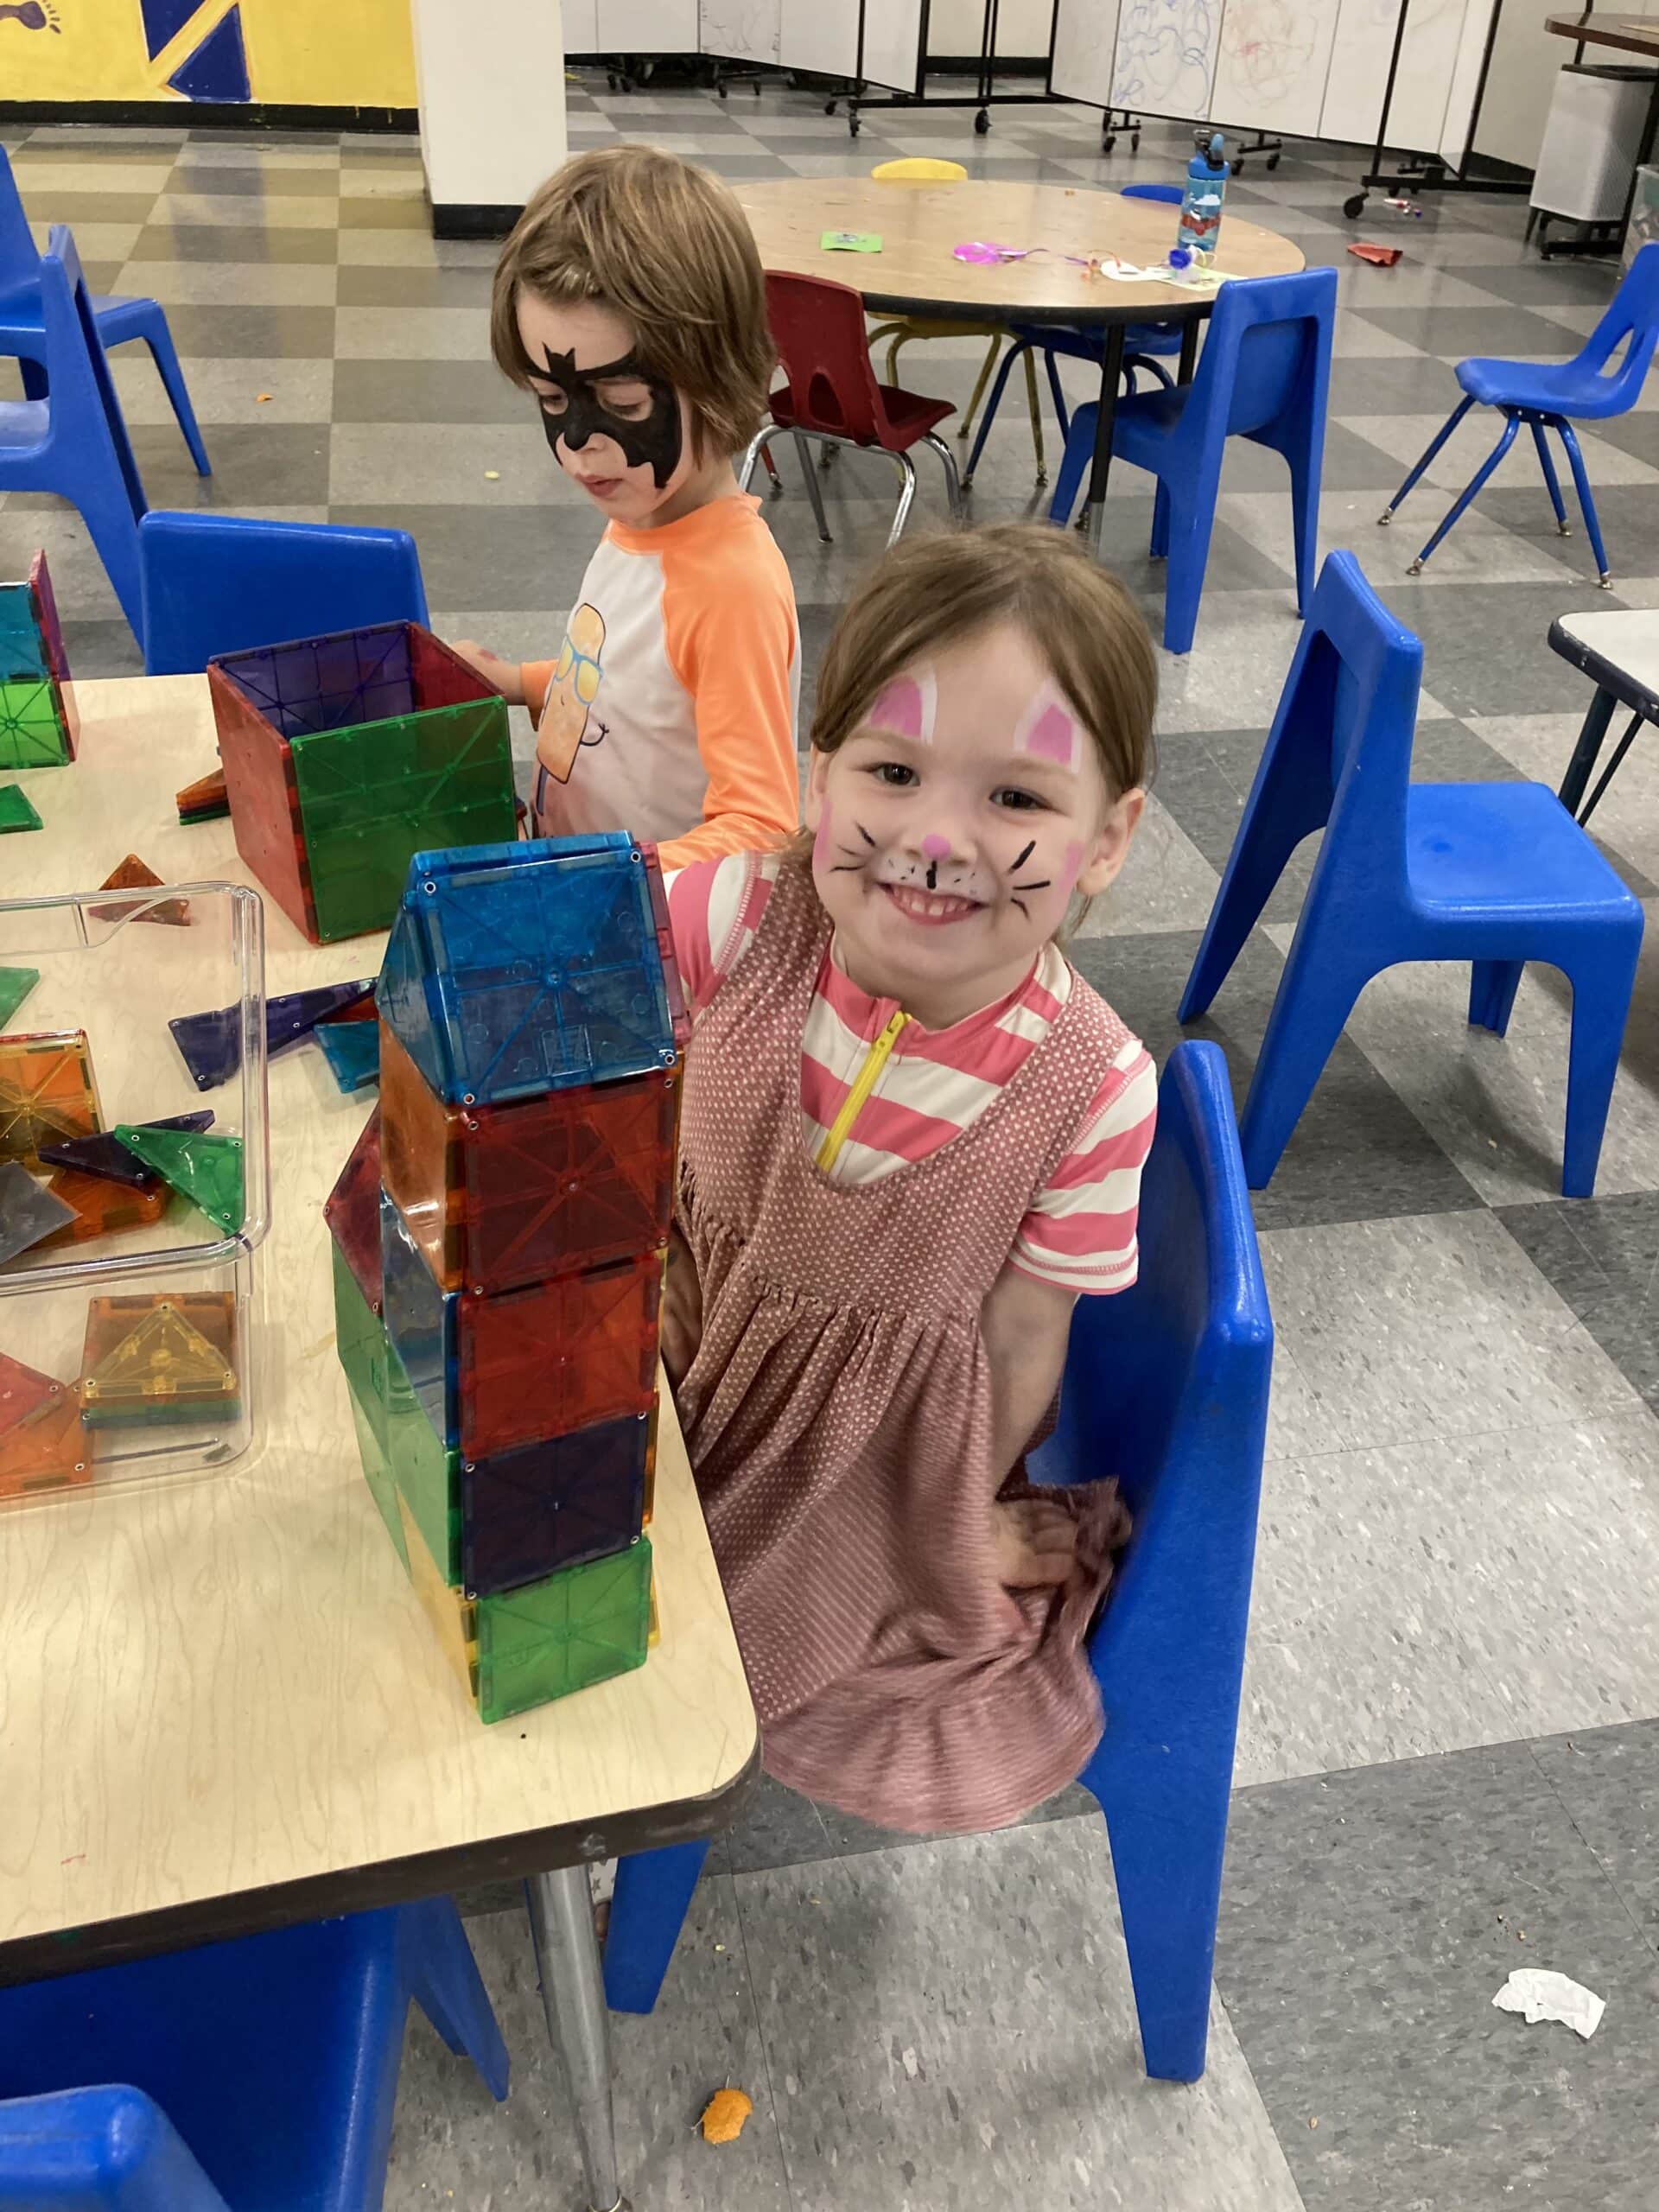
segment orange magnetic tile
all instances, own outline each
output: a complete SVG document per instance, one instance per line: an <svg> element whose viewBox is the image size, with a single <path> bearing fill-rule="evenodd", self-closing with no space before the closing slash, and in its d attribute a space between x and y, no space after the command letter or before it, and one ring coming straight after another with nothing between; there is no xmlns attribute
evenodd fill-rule
<svg viewBox="0 0 1659 2212"><path fill-rule="evenodd" d="M89 909L92 918L101 921L118 921L134 913L142 921L178 926L188 925L190 919L188 901L170 899L145 906L137 901L112 904ZM144 890L161 886L164 880L137 855L130 853L98 888L101 890Z"/></svg>
<svg viewBox="0 0 1659 2212"><path fill-rule="evenodd" d="M0 1352L0 1435L56 1397L65 1387L54 1378Z"/></svg>
<svg viewBox="0 0 1659 2212"><path fill-rule="evenodd" d="M196 814L215 808L229 809L224 768L219 767L175 793L175 806L181 814Z"/></svg>
<svg viewBox="0 0 1659 2212"><path fill-rule="evenodd" d="M41 1240L35 1249L86 1241L96 1236L153 1224L165 1215L173 1193L163 1183L149 1191L61 1167L54 1173L48 1186L51 1193L74 1209L78 1218Z"/></svg>
<svg viewBox="0 0 1659 2212"><path fill-rule="evenodd" d="M104 1128L86 1031L20 1034L0 1039L0 1159L35 1165L40 1144L97 1134Z"/></svg>
<svg viewBox="0 0 1659 2212"><path fill-rule="evenodd" d="M0 1433L0 1498L89 1483L92 1471L92 1444L81 1423L79 1391L69 1385L44 1406Z"/></svg>

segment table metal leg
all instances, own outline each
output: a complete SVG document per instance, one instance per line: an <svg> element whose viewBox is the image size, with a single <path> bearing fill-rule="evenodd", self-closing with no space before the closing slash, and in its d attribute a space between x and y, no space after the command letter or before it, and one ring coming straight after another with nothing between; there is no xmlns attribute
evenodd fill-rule
<svg viewBox="0 0 1659 2212"><path fill-rule="evenodd" d="M1611 692L1599 689L1586 715L1575 748L1557 796L1575 818L1618 701Z"/></svg>
<svg viewBox="0 0 1659 2212"><path fill-rule="evenodd" d="M525 1885L548 2031L565 2075L576 2120L591 2212L617 2212L621 2208L611 2085L607 2023L588 1870L579 1866L531 1877Z"/></svg>
<svg viewBox="0 0 1659 2212"><path fill-rule="evenodd" d="M1124 349L1125 324L1117 321L1107 326L1094 448L1085 510L1086 522L1090 549L1097 556L1102 543L1103 512L1111 458L1115 417Z"/></svg>
<svg viewBox="0 0 1659 2212"><path fill-rule="evenodd" d="M1188 321L1183 325L1178 372L1178 385L1185 385L1192 381L1197 359L1199 324L1196 318Z"/></svg>
<svg viewBox="0 0 1659 2212"><path fill-rule="evenodd" d="M1633 715L1625 731L1599 780L1580 811L1577 817L1581 826L1586 824L1643 724L1643 716L1638 713Z"/></svg>

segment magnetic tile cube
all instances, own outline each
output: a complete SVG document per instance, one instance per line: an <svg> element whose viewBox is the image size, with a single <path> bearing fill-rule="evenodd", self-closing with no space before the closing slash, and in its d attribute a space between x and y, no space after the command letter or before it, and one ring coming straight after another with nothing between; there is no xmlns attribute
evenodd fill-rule
<svg viewBox="0 0 1659 2212"><path fill-rule="evenodd" d="M83 1426L78 1389L65 1386L9 1427L0 1429L0 1499L89 1483L92 1473L92 1445Z"/></svg>
<svg viewBox="0 0 1659 2212"><path fill-rule="evenodd" d="M460 1580L461 1521L458 1453L444 1450L415 1396L401 1361L378 1316L372 1311L337 1244L333 1255L337 1350L353 1404L367 1421L375 1440L377 1458L362 1452L365 1477L375 1490L380 1462L409 1509L447 1583Z"/></svg>
<svg viewBox="0 0 1659 2212"><path fill-rule="evenodd" d="M67 1033L22 1033L0 1039L0 1158L35 1166L41 1144L99 1133L104 1124L85 1030Z"/></svg>
<svg viewBox="0 0 1659 2212"><path fill-rule="evenodd" d="M514 835L514 792L506 702L442 643L413 623L396 623L218 657L208 671L238 851L270 893L311 942L325 942L386 926L396 911L413 853L431 845L485 843Z"/></svg>
<svg viewBox="0 0 1659 2212"><path fill-rule="evenodd" d="M234 1292L168 1292L95 1297L89 1303L80 1379L81 1418L87 1427L181 1424L194 1421L234 1418L240 1413L237 1311Z"/></svg>
<svg viewBox="0 0 1659 2212"><path fill-rule="evenodd" d="M658 1253L497 1294L445 1293L435 1282L394 1204L382 1193L381 1214L384 1319L429 1419L444 1444L473 1459L648 1408L652 1402L662 1268Z"/></svg>
<svg viewBox="0 0 1659 2212"><path fill-rule="evenodd" d="M339 1252L351 1270L365 1301L378 1316L382 1308L380 1207L381 1202L381 1118L378 1109L367 1121L323 1206L324 1217Z"/></svg>
<svg viewBox="0 0 1659 2212"><path fill-rule="evenodd" d="M623 1550L641 1535L646 1464L655 1456L655 1409L461 1465L461 1586L469 1594L482 1595L509 1590L571 1566Z"/></svg>
<svg viewBox="0 0 1659 2212"><path fill-rule="evenodd" d="M671 1067L686 1033L683 1001L668 936L666 910L653 849L617 833L416 855L392 931L377 994L384 1020L445 1105L499 1104L543 1092Z"/></svg>
<svg viewBox="0 0 1659 2212"><path fill-rule="evenodd" d="M73 694L44 553L36 554L27 582L0 584L0 768L29 768L60 765L74 759L78 736Z"/></svg>
<svg viewBox="0 0 1659 2212"><path fill-rule="evenodd" d="M445 1107L383 1019L380 1051L381 1177L435 1277L445 1289L504 1290L639 1253L666 1243L671 1217L681 1077L678 1065L608 1084L550 1092L496 1107Z"/></svg>

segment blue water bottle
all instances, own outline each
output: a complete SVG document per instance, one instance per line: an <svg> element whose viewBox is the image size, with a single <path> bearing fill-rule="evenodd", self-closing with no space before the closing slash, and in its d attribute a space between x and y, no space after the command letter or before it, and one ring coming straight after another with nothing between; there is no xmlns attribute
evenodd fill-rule
<svg viewBox="0 0 1659 2212"><path fill-rule="evenodd" d="M1226 183L1231 166L1224 158L1224 140L1219 132L1211 137L1207 149L1201 144L1190 162L1179 217L1178 245L1187 251L1200 265L1207 265L1213 255L1217 241Z"/></svg>

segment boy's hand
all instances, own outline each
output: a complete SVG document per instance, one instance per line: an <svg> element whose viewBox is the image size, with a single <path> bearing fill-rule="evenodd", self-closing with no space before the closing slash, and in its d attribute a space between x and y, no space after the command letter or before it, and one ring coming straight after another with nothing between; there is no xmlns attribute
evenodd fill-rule
<svg viewBox="0 0 1659 2212"><path fill-rule="evenodd" d="M499 690L512 704L524 705L525 700L518 664L505 660L486 647L473 640L459 640L451 642L451 650Z"/></svg>
<svg viewBox="0 0 1659 2212"><path fill-rule="evenodd" d="M692 1364L701 1344L702 1318L700 1285L692 1255L677 1225L671 1230L660 1313L659 1350L671 1386L677 1389Z"/></svg>

